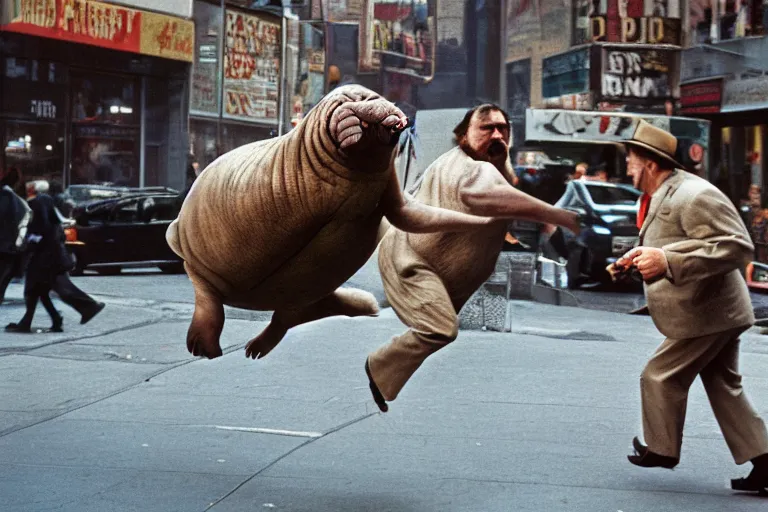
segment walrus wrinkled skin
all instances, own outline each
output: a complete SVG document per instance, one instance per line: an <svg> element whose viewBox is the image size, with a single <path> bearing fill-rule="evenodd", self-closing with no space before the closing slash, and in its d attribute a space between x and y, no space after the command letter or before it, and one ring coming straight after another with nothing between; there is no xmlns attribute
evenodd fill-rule
<svg viewBox="0 0 768 512"><path fill-rule="evenodd" d="M269 327L246 345L246 357L261 358L272 350L292 326L334 315L358 316L378 314L378 304L371 293L340 287L370 258L377 244L383 217L405 232L461 231L487 225L494 220L428 206L403 196L394 169L392 155L399 131L407 125L407 118L394 105L362 86L351 85L338 88L326 96L293 131L280 137L245 145L221 156L200 174L185 200L177 219L170 226L166 235L169 245L182 259L195 290L195 309L187 337L187 349L194 355L212 358L222 355L219 339L224 325L224 304L243 309L274 311Z"/></svg>

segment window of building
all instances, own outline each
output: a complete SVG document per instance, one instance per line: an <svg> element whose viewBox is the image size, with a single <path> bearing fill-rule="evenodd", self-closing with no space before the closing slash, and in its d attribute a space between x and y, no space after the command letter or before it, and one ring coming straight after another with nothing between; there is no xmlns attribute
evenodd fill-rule
<svg viewBox="0 0 768 512"><path fill-rule="evenodd" d="M72 166L70 178L71 183L107 183L125 186L139 186L140 122L139 81L135 76L77 72L73 72L71 78L72 150Z"/></svg>

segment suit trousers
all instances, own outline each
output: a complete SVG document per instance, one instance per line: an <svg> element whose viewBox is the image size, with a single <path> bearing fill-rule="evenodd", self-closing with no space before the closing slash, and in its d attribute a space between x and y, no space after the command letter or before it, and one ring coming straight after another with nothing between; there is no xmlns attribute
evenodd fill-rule
<svg viewBox="0 0 768 512"><path fill-rule="evenodd" d="M717 421L736 464L742 464L758 456L768 452L768 434L764 423L750 403L742 387L742 378L738 371L739 337L749 326L744 326L700 337L683 339L666 339L658 348L646 366L641 377L641 392L644 438L650 450L658 454L679 459L680 457L689 388L698 374L701 379Z"/></svg>
<svg viewBox="0 0 768 512"><path fill-rule="evenodd" d="M429 356L456 339L458 332L458 319L457 312L463 304L454 302L449 295L441 279L427 264L420 262L418 257L414 257L407 264L396 269L394 258L382 257L379 261L385 292L390 303L400 320L410 328L407 332L395 338L368 356L368 364L374 381L386 400L394 400L409 379Z"/></svg>
<svg viewBox="0 0 768 512"><path fill-rule="evenodd" d="M56 275L51 286L52 291L56 292L60 299L82 315L91 310L97 305L97 301L76 286L71 280L67 272Z"/></svg>

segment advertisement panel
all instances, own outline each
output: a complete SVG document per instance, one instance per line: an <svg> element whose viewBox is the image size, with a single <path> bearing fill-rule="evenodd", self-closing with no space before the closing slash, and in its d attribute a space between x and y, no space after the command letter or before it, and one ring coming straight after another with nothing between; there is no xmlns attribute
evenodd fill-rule
<svg viewBox="0 0 768 512"><path fill-rule="evenodd" d="M679 54L676 50L650 49L628 49L616 47L603 47L602 52L602 64L601 95L604 100L624 102L643 102L649 100L656 101L672 98L674 90L673 76Z"/></svg>
<svg viewBox="0 0 768 512"><path fill-rule="evenodd" d="M590 91L590 48L581 48L542 59L542 98L549 98L559 97L565 95L584 93Z"/></svg>
<svg viewBox="0 0 768 512"><path fill-rule="evenodd" d="M166 15L142 11L91 0L15 0L13 17L8 24L0 26L0 31L15 32L91 45L189 62L193 61L194 47L194 22Z"/></svg>
<svg viewBox="0 0 768 512"><path fill-rule="evenodd" d="M681 94L680 101L682 113L687 114L718 113L721 107L723 92L723 83L722 79L715 79L689 84L681 85Z"/></svg>
<svg viewBox="0 0 768 512"><path fill-rule="evenodd" d="M278 124L279 107L278 109L281 43L281 25L271 16L246 14L240 11L226 10L224 59L223 104L223 117L245 121L272 124Z"/></svg>

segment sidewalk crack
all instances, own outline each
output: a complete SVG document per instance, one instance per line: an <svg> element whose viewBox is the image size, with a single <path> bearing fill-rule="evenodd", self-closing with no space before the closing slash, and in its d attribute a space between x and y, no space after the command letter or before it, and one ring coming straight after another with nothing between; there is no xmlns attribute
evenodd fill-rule
<svg viewBox="0 0 768 512"><path fill-rule="evenodd" d="M230 491L206 507L203 512L209 511L231 496L245 485L272 467L300 449L318 440L328 436L380 413L376 412L368 413L344 423L325 432L320 436L311 438L293 448L280 456L247 478Z"/></svg>

